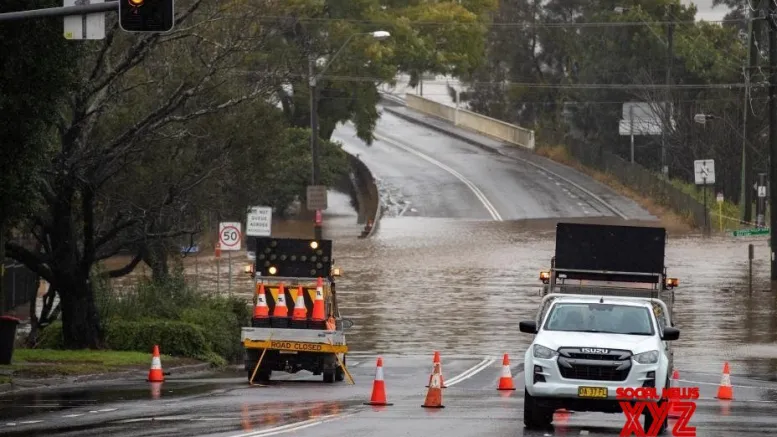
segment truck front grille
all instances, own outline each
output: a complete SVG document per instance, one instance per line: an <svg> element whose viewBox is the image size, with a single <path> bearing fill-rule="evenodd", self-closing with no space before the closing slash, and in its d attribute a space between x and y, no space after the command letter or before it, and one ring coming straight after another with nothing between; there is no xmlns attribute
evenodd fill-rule
<svg viewBox="0 0 777 437"><path fill-rule="evenodd" d="M580 365L576 365L570 368L559 365L559 370L562 377L566 379L591 380L594 381L623 381L627 379L630 371L630 365L627 369L618 370L614 367L608 366Z"/></svg>
<svg viewBox="0 0 777 437"><path fill-rule="evenodd" d="M561 376L566 379L573 379L595 381L623 381L627 379L631 368L631 351L605 349L598 353L592 353L581 348L559 348L558 366Z"/></svg>

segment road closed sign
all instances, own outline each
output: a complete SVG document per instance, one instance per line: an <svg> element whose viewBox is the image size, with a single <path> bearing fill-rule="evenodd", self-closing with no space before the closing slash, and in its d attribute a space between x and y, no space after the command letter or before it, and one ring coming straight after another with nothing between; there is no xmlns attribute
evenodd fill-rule
<svg viewBox="0 0 777 437"><path fill-rule="evenodd" d="M242 239L241 230L241 222L221 222L219 226L219 243L220 241L222 251L237 251L241 250L241 243Z"/></svg>
<svg viewBox="0 0 777 437"><path fill-rule="evenodd" d="M272 208L263 206L255 206L250 209L247 218L246 235L258 237L267 236L271 236Z"/></svg>

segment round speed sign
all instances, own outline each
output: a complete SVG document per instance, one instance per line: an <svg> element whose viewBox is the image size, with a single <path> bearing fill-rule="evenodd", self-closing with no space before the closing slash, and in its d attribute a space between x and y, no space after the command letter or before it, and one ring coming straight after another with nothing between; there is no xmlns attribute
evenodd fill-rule
<svg viewBox="0 0 777 437"><path fill-rule="evenodd" d="M232 224L225 224L221 229L219 239L223 249L235 248L240 246L241 238L241 233L239 227Z"/></svg>

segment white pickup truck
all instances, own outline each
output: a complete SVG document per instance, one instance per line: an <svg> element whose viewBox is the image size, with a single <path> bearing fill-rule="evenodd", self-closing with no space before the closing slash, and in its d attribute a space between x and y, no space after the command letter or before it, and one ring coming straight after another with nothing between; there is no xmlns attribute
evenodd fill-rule
<svg viewBox="0 0 777 437"><path fill-rule="evenodd" d="M525 353L525 389L524 422L527 429L549 429L555 410L623 413L616 394L618 388L653 387L659 396L669 384L673 368L673 357L670 342L679 338L680 331L673 327L670 308L677 279L665 277L665 273L628 272L613 270L588 270L577 268L560 268L554 256L550 271L540 272L540 280L545 284L541 292L542 300L536 319L519 323L519 331L536 335ZM588 249L589 243L579 241L595 237L594 233L581 226L574 243ZM645 413L644 430L652 426L653 416ZM569 265L574 264L568 257L562 263ZM661 425L660 432L666 432L666 422ZM557 243L557 253L564 251ZM585 266L584 262L573 267Z"/></svg>

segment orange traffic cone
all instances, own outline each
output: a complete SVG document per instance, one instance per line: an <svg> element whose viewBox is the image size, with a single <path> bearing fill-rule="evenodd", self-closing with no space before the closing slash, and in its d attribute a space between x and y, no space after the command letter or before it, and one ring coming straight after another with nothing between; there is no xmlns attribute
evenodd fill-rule
<svg viewBox="0 0 777 437"><path fill-rule="evenodd" d="M297 295L293 311L292 318L298 321L307 319L307 309L305 305L303 286L299 286Z"/></svg>
<svg viewBox="0 0 777 437"><path fill-rule="evenodd" d="M509 359L508 354L505 353L503 357L502 372L499 381L498 385L497 390L516 390L511 373Z"/></svg>
<svg viewBox="0 0 777 437"><path fill-rule="evenodd" d="M428 408L445 408L442 404L442 391L441 382L440 363L435 363L431 381L424 403L421 407Z"/></svg>
<svg viewBox="0 0 777 437"><path fill-rule="evenodd" d="M668 417L673 418L678 418L682 416L682 411L677 406L675 399L671 398L669 400L670 405L668 415ZM671 388L675 388L678 387L679 375L679 371L675 369L673 373L670 385Z"/></svg>
<svg viewBox="0 0 777 437"><path fill-rule="evenodd" d="M148 376L148 382L163 382L164 378L158 345L154 345L152 356L152 361L150 370Z"/></svg>
<svg viewBox="0 0 777 437"><path fill-rule="evenodd" d="M447 387L444 382L444 379L442 375L441 364L441 360L439 351L435 351L434 353L433 362L433 371L435 365L439 364L440 372L440 385L442 389L447 388ZM431 385L433 374L430 374L429 382L426 386L427 388L431 386Z"/></svg>
<svg viewBox="0 0 777 437"><path fill-rule="evenodd" d="M260 318L269 318L269 308L267 304L264 284L257 284L257 301L255 307L254 306L253 318L257 319Z"/></svg>
<svg viewBox="0 0 777 437"><path fill-rule="evenodd" d="M284 284L280 283L278 290L278 299L273 312L273 317L288 317L288 309L286 305L285 292Z"/></svg>
<svg viewBox="0 0 777 437"><path fill-rule="evenodd" d="M733 388L731 384L730 378L730 374L729 363L725 361L724 365L723 372L720 385L717 394L716 398L723 400L733 400Z"/></svg>
<svg viewBox="0 0 777 437"><path fill-rule="evenodd" d="M314 298L312 313L312 320L317 321L324 321L326 317L325 314L325 308L323 296L323 280L320 276L317 280L315 299Z"/></svg>
<svg viewBox="0 0 777 437"><path fill-rule="evenodd" d="M383 361L381 357L378 357L376 371L371 398L371 400L364 405L381 406L389 406L394 404L387 402L383 370Z"/></svg>

